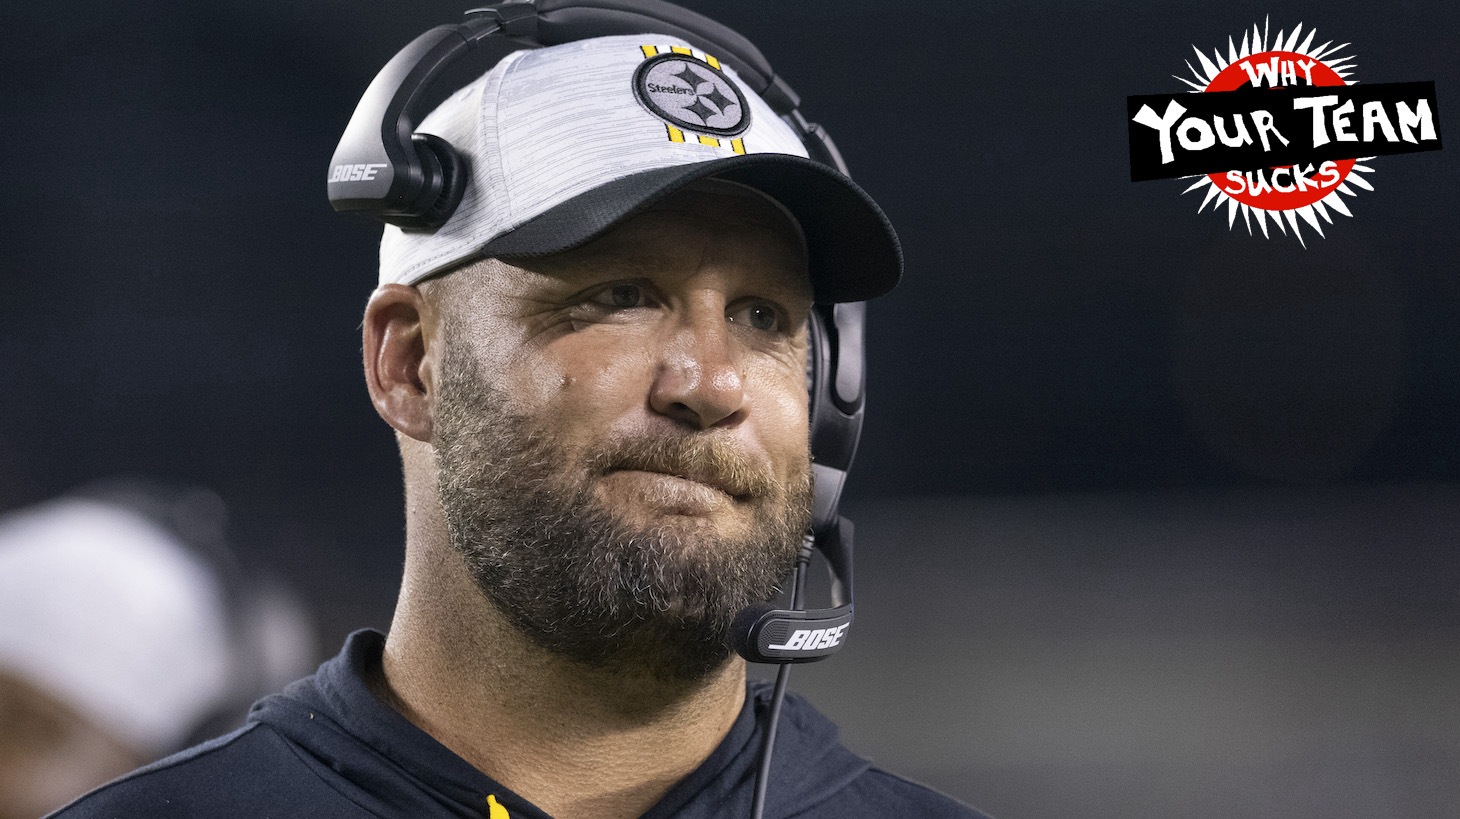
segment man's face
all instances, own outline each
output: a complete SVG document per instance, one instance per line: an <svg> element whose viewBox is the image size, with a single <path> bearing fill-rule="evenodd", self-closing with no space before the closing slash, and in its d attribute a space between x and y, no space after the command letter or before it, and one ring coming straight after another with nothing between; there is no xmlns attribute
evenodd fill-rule
<svg viewBox="0 0 1460 819"><path fill-rule="evenodd" d="M711 181L683 190L580 249L511 266L496 262L473 265L434 285L430 295L440 301L442 352L434 431L441 496L453 542L489 599L539 645L599 666L640 668L665 678L699 678L729 655L728 625L742 607L772 597L798 551L809 517L810 491L805 365L810 288L799 230L779 208L745 188Z"/></svg>

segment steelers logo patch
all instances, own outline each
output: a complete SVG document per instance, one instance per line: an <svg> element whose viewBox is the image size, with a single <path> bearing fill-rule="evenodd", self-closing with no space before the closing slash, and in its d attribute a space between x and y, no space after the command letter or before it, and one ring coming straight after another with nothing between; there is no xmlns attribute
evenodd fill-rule
<svg viewBox="0 0 1460 819"><path fill-rule="evenodd" d="M671 125L693 133L732 137L743 132L750 126L750 113L745 97L738 87L718 68L691 55L674 52L650 57L641 64L634 77L634 88L637 98L653 114Z"/></svg>

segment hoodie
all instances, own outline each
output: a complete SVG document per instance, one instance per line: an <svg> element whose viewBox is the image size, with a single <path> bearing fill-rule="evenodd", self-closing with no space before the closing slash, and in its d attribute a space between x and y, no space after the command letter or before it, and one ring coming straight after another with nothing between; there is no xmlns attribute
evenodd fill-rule
<svg viewBox="0 0 1460 819"><path fill-rule="evenodd" d="M322 665L317 673L254 705L243 728L150 765L98 789L51 816L60 818L281 817L357 818L372 817L480 817L484 819L551 819L546 813L467 763L370 693L365 671L379 662L385 638L379 631L363 630L351 634L340 654ZM839 744L836 727L801 698L788 694L781 713L766 800L765 819L845 819L897 817L988 819L982 814L932 790L880 770ZM771 686L753 682L740 715L722 742L696 770L675 785L643 817L649 819L749 816L761 733L759 717L770 704Z"/></svg>

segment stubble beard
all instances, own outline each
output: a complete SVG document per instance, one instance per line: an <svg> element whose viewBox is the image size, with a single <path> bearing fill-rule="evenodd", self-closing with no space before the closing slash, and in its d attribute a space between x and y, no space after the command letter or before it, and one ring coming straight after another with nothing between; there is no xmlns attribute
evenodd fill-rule
<svg viewBox="0 0 1460 819"><path fill-rule="evenodd" d="M774 598L795 560L810 521L811 485L809 463L791 481L779 482L722 436L688 430L673 437L608 441L597 451L573 458L530 418L511 412L506 397L479 374L474 362L448 341L435 423L438 488L451 542L481 592L516 629L538 647L593 668L673 682L700 681L724 663L732 651L731 623L743 607ZM629 524L593 494L594 481L614 468L645 468L672 473L687 463L706 467L755 507L753 524L743 537L723 537L710 526L666 525L643 528Z"/></svg>

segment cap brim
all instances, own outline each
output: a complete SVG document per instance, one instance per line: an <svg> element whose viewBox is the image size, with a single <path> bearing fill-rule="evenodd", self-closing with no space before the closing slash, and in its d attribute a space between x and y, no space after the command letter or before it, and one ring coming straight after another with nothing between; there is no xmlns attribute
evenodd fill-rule
<svg viewBox="0 0 1460 819"><path fill-rule="evenodd" d="M818 162L787 154L752 154L640 172L614 180L557 205L486 244L480 252L489 257L538 256L565 251L589 241L694 181L713 176L750 186L777 200L799 220L807 243L809 270L816 301L826 303L863 301L889 292L900 280L903 265L901 248L891 222L869 195L847 177Z"/></svg>

